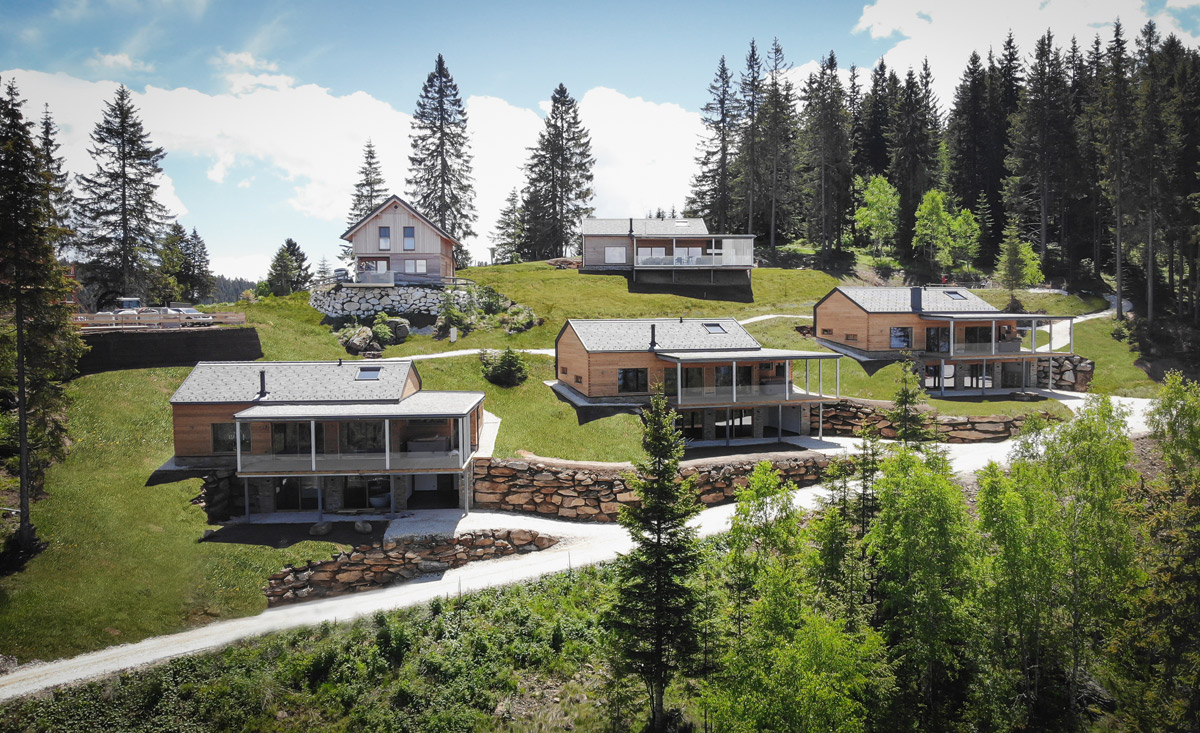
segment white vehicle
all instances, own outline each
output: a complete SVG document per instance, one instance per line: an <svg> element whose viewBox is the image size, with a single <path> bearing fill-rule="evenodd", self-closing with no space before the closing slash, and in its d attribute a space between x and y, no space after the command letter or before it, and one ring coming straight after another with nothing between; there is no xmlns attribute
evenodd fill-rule
<svg viewBox="0 0 1200 733"><path fill-rule="evenodd" d="M183 326L207 326L212 325L213 321L212 317L192 307L183 307L185 308L169 309L171 313L179 313L183 318Z"/></svg>

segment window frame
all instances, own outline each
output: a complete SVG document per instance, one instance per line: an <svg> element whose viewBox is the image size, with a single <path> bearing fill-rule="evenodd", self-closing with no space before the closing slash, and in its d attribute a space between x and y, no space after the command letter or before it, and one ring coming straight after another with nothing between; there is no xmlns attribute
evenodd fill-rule
<svg viewBox="0 0 1200 733"><path fill-rule="evenodd" d="M648 368L621 368L617 370L617 393L622 394L644 394L649 392Z"/></svg>
<svg viewBox="0 0 1200 733"><path fill-rule="evenodd" d="M406 259L404 262L404 274L428 274L428 264L427 260L421 259Z"/></svg>
<svg viewBox="0 0 1200 733"><path fill-rule="evenodd" d="M409 226L402 227L403 243L403 251L415 251L415 227Z"/></svg>
<svg viewBox="0 0 1200 733"><path fill-rule="evenodd" d="M211 423L210 446L214 455L235 455L237 451L237 436L238 432L235 421L226 423ZM250 428L247 424L241 432L241 453L251 453L252 445L252 437ZM227 428L232 431L228 438L218 438L218 428ZM226 450L218 450L218 440L227 441L230 448Z"/></svg>
<svg viewBox="0 0 1200 733"><path fill-rule="evenodd" d="M391 249L390 226L378 226L378 249L381 251L390 251Z"/></svg>
<svg viewBox="0 0 1200 733"><path fill-rule="evenodd" d="M889 343L891 349L911 349L913 344L913 328L909 326L889 327ZM907 343L898 344L898 340L897 336L905 335L904 341Z"/></svg>
<svg viewBox="0 0 1200 733"><path fill-rule="evenodd" d="M604 264L627 264L627 248L623 246L604 246ZM620 254L619 260L614 257L614 254Z"/></svg>

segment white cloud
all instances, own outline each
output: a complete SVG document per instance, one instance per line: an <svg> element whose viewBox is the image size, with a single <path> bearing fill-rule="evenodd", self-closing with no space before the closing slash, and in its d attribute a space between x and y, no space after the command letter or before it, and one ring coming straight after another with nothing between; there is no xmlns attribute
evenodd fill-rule
<svg viewBox="0 0 1200 733"><path fill-rule="evenodd" d="M1163 36L1173 32L1188 46L1196 45L1198 38L1182 28L1174 16L1165 10L1148 15L1144 3L1131 3L1127 0L1008 0L1004 2L964 2L960 0L878 0L865 6L854 32L867 32L874 39L898 37L898 41L883 57L901 77L909 67L918 70L927 56L935 76L935 89L944 112L952 105L954 89L972 51L977 51L985 57L990 46L998 53L1008 30L1012 30L1023 60L1027 60L1038 38L1049 28L1060 46L1068 47L1072 36L1076 36L1081 46L1087 46L1098 32L1107 43L1113 20L1120 18L1130 43L1147 20L1153 18ZM1169 0L1168 7L1196 5L1200 0Z"/></svg>
<svg viewBox="0 0 1200 733"><path fill-rule="evenodd" d="M150 72L154 70L154 65L132 58L128 53L104 54L97 51L95 56L87 62L90 67L108 70L143 72Z"/></svg>
<svg viewBox="0 0 1200 733"><path fill-rule="evenodd" d="M237 188L242 189L249 189L255 179L255 176L250 176L249 178L241 180L237 184Z"/></svg>
<svg viewBox="0 0 1200 733"><path fill-rule="evenodd" d="M218 51L218 55L213 61L229 68L269 71L278 71L278 64L269 61L258 59L249 51L233 52Z"/></svg>
<svg viewBox="0 0 1200 733"><path fill-rule="evenodd" d="M478 220L474 229L481 235L472 250L477 258L485 259L494 225L508 193L514 188L520 189L526 181L522 169L528 157L527 149L536 143L537 136L543 125L542 119L532 110L516 107L502 99L486 96L471 96L466 101L466 106L473 159Z"/></svg>
<svg viewBox="0 0 1200 733"><path fill-rule="evenodd" d="M288 89L294 85L295 81L291 76L276 74L254 74L242 72L236 72L225 75L231 94L242 95L259 88L282 90Z"/></svg>
<svg viewBox="0 0 1200 733"><path fill-rule="evenodd" d="M699 114L670 103L661 104L626 96L613 89L598 86L586 92L580 101L580 113L583 123L589 130L595 159L594 178L596 215L602 217L638 217L657 207L683 206L695 168L694 159L703 128Z"/></svg>

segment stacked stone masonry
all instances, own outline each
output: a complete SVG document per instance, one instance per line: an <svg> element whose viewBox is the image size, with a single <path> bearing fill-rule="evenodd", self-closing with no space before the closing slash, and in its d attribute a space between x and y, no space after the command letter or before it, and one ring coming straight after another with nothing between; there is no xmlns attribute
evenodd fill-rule
<svg viewBox="0 0 1200 733"><path fill-rule="evenodd" d="M825 435L838 436L855 435L863 426L871 426L877 429L882 438L889 439L897 437L893 425L884 416L879 406L844 399L834 403L827 403L820 418L816 409L811 412L811 429L814 436L822 426ZM1006 440L1019 434L1026 421L1026 416L946 416L934 414L934 426L941 442L951 443L990 442ZM1059 418L1043 411L1040 416L1049 421L1054 421Z"/></svg>
<svg viewBox="0 0 1200 733"><path fill-rule="evenodd" d="M625 481L632 468L630 464L578 463L540 459L530 461L492 458L476 460L474 472L474 508L479 509L535 513L553 518L581 521L615 522L621 505L637 503L636 497ZM694 479L702 504L713 505L731 501L739 488L747 484L749 475L757 464L755 460L731 461L726 459L718 462L708 461L685 462L681 468L681 477ZM805 486L817 482L828 461L826 457L812 452L794 458L776 459L773 464L784 478Z"/></svg>
<svg viewBox="0 0 1200 733"><path fill-rule="evenodd" d="M1061 355L1038 360L1037 364L1036 383L1039 387L1088 393L1094 373L1095 365L1093 361L1077 355Z"/></svg>
<svg viewBox="0 0 1200 733"><path fill-rule="evenodd" d="M288 566L270 577L264 590L270 606L313 598L320 598L370 590L428 573L440 572L476 561L545 549L557 543L557 538L530 530L506 529L502 530L477 530L452 536L440 535L426 535L379 541L359 546L348 552L338 552L329 561L320 562L314 561L299 567Z"/></svg>
<svg viewBox="0 0 1200 733"><path fill-rule="evenodd" d="M329 287L315 288L310 292L310 306L330 317L357 316L361 318L371 317L380 312L395 314L420 314L436 316L442 312L446 298L452 298L457 306L464 307L469 299L469 293L459 290L420 286L349 287L337 285Z"/></svg>

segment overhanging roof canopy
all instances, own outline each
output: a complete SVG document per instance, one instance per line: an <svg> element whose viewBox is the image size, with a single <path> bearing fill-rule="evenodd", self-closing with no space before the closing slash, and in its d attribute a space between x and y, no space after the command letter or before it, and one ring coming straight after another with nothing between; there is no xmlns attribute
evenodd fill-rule
<svg viewBox="0 0 1200 733"><path fill-rule="evenodd" d="M261 405L248 408L235 414L235 420L242 421L335 420L379 420L395 418L465 417L484 399L484 392L439 391L423 390L399 402L387 403L306 403Z"/></svg>
<svg viewBox="0 0 1200 733"><path fill-rule="evenodd" d="M1006 313L994 311L987 312L923 312L918 314L923 320L983 321L1022 320L1073 320L1076 316L1063 316L1022 313Z"/></svg>
<svg viewBox="0 0 1200 733"><path fill-rule="evenodd" d="M838 359L842 355L835 353L764 348L752 350L725 350L670 352L657 352L657 356L665 360L681 363L747 361L778 361L808 359Z"/></svg>

